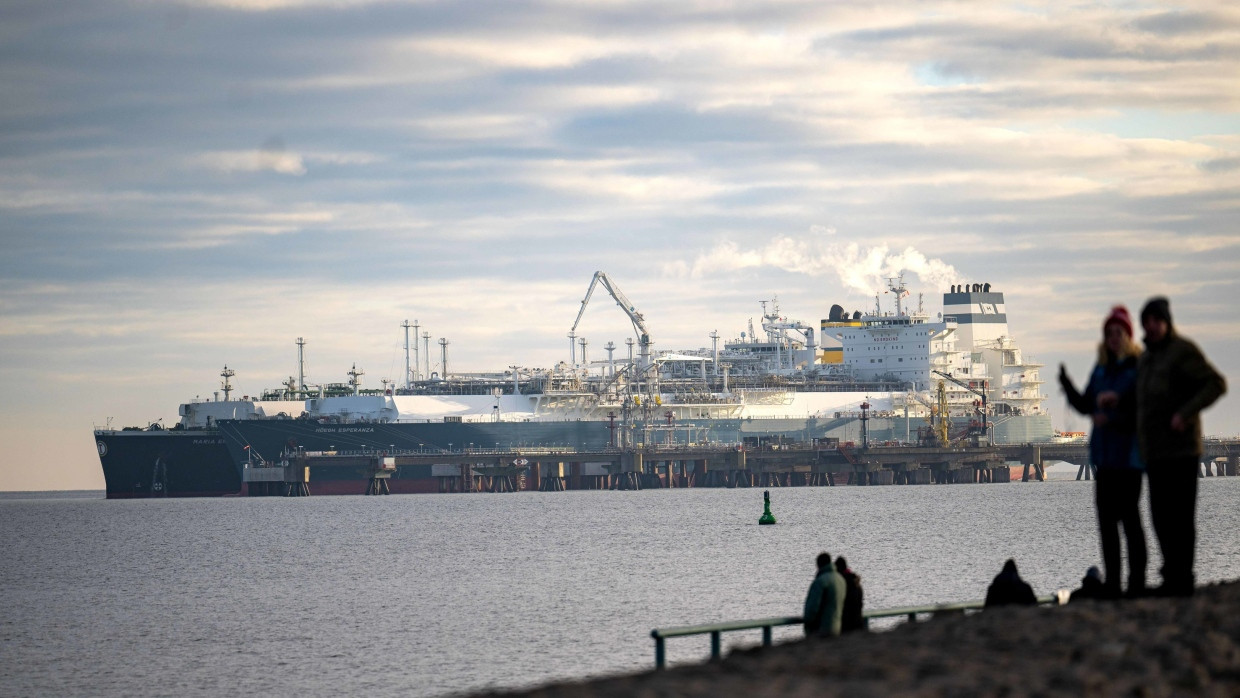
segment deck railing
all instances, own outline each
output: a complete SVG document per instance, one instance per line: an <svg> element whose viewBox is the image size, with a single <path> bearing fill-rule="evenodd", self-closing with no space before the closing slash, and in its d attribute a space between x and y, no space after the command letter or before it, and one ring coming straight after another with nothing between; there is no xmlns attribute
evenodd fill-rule
<svg viewBox="0 0 1240 698"><path fill-rule="evenodd" d="M655 659L656 669L664 669L666 665L666 651L665 642L667 638L710 634L712 662L721 659L721 634L727 632L762 629L762 646L772 646L772 629L776 627L802 624L803 618L799 616L786 616L750 620L734 621L711 624L654 629L650 632L655 644ZM969 601L943 604L901 607L863 612L863 619L867 628L872 619L904 617L910 622L916 622L918 615L933 615L939 613L963 612L983 609L984 601ZM1036 598L1039 605L1061 605L1067 603L1069 590L1059 590L1052 594Z"/></svg>

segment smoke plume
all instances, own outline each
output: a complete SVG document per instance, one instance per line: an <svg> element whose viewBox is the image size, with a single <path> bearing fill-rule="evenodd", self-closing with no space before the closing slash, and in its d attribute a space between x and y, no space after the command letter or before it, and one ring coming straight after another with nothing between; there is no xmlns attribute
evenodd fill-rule
<svg viewBox="0 0 1240 698"><path fill-rule="evenodd" d="M950 265L938 259L932 259L910 246L899 252L892 252L886 244L863 246L856 243L837 243L818 240L797 239L785 236L777 238L761 249L743 249L734 242L726 242L708 252L698 256L692 265L681 265L669 271L697 278L749 268L771 267L809 275L836 275L846 289L869 296L887 289L887 278L911 271L928 291L943 291L961 275Z"/></svg>

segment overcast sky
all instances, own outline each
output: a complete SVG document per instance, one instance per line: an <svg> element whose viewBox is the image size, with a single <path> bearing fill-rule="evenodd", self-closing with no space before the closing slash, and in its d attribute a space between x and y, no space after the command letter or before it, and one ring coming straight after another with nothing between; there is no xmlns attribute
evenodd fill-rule
<svg viewBox="0 0 1240 698"><path fill-rule="evenodd" d="M885 275L900 271L933 314L951 283L988 282L1006 295L1010 329L1025 352L1040 361L1055 425L1084 429L1084 420L1069 421L1053 375L1060 360L1083 382L1109 306L1168 294L1177 325L1230 377L1240 376L1240 13L1230 2L836 2L618 1L391 2L287 0L61 2L10 0L0 7L0 368L7 396L0 407L0 489L103 488L91 427L175 422L177 404L216 391L224 363L236 371L238 392L254 394L296 372L296 337L305 337L310 380L341 383L356 362L368 388L403 375L403 320L417 320L435 338L448 337L450 371L549 365L568 356L567 336L593 272L604 269L646 316L657 349L709 347L711 330L735 338L774 296L787 316L817 325L833 304L869 309ZM597 294L580 327L593 355L633 334L619 308ZM1229 396L1205 414L1208 433L1240 434L1240 400Z"/></svg>

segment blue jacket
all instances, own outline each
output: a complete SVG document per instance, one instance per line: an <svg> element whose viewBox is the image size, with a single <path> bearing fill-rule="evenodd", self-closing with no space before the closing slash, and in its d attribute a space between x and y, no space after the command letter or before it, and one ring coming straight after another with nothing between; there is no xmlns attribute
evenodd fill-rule
<svg viewBox="0 0 1240 698"><path fill-rule="evenodd" d="M1099 468L1145 468L1136 447L1136 409L1137 357L1129 356L1117 361L1099 362L1094 368L1084 393L1078 393L1068 380L1061 381L1069 402L1078 412L1090 416L1100 412L1106 416L1105 425L1093 427L1090 442L1090 461ZM1108 391L1116 392L1120 398L1117 406L1102 411L1097 405L1097 395Z"/></svg>

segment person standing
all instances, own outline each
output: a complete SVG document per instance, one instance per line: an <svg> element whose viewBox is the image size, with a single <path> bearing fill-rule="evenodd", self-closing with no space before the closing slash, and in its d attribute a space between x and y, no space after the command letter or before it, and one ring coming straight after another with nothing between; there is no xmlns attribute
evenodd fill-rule
<svg viewBox="0 0 1240 698"><path fill-rule="evenodd" d="M1121 594L1122 563L1119 530L1121 524L1127 542L1129 561L1128 592L1129 596L1141 596L1145 590L1147 551L1139 507L1144 465L1138 455L1136 445L1136 387L1138 359L1142 350L1134 343L1131 319L1125 306L1114 306L1103 324L1103 340L1098 349L1098 359L1083 393L1078 392L1061 363L1059 381L1070 405L1081 414L1089 415L1093 423L1089 450L1090 462L1096 469L1095 500L1105 574L1104 597L1118 598Z"/></svg>
<svg viewBox="0 0 1240 698"><path fill-rule="evenodd" d="M846 592L845 583L832 564L830 555L824 551L816 559L817 573L807 592L803 614L803 624L807 637L814 635L821 637L838 636L841 632L842 611Z"/></svg>
<svg viewBox="0 0 1240 698"><path fill-rule="evenodd" d="M863 591L860 581L860 577L851 570L843 556L838 556L835 561L835 569L844 581L846 590L842 609L841 632L845 633L865 629L866 625L863 615Z"/></svg>
<svg viewBox="0 0 1240 698"><path fill-rule="evenodd" d="M1142 308L1141 321L1145 334L1146 350L1138 364L1137 391L1137 425L1140 454L1146 464L1150 487L1151 519L1163 558L1161 595L1190 596L1194 591L1195 512L1199 463L1202 447L1200 412L1226 392L1226 380L1208 361L1196 345L1176 332L1173 326L1168 299L1154 296Z"/></svg>

